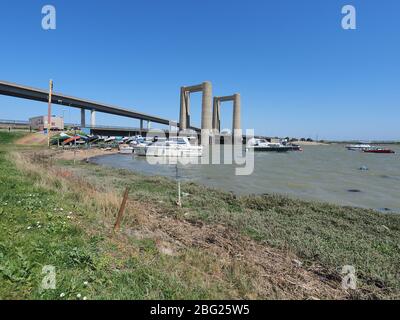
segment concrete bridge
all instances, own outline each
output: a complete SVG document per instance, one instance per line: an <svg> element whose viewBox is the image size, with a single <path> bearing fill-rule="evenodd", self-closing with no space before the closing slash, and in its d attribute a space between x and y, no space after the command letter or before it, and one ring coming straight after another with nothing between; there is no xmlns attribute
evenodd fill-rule
<svg viewBox="0 0 400 320"><path fill-rule="evenodd" d="M81 110L81 127L86 127L85 110L89 110L91 113L90 126L96 126L95 115L96 111L140 120L140 128L145 129L142 121L147 121L147 129L150 123L152 122L164 125L170 125L171 120L155 116L132 110L111 105L74 97L59 93L52 93L52 104L60 105L64 106L77 108ZM49 92L45 90L30 87L2 81L0 81L0 94L2 95L15 97L47 103L49 98Z"/></svg>

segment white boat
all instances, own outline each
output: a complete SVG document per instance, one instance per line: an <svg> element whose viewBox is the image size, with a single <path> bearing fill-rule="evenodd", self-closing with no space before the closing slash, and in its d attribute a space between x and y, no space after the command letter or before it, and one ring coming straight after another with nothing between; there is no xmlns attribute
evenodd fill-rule
<svg viewBox="0 0 400 320"><path fill-rule="evenodd" d="M116 140L116 137L112 136L107 138L103 141L107 143L108 142L112 142Z"/></svg>
<svg viewBox="0 0 400 320"><path fill-rule="evenodd" d="M346 147L348 150L355 151L361 151L369 149L373 148L372 147L372 146L368 144L357 144L355 145L346 145Z"/></svg>
<svg viewBox="0 0 400 320"><path fill-rule="evenodd" d="M130 146L125 144L123 144L119 146L119 153L122 154L132 154L134 149Z"/></svg>
<svg viewBox="0 0 400 320"><path fill-rule="evenodd" d="M195 146L191 145L187 137L179 137L177 138L172 138L168 140L164 141L159 141L151 143L142 142L133 147L134 153L135 154L143 156L166 157L198 157L202 156L203 149L202 146Z"/></svg>
<svg viewBox="0 0 400 320"><path fill-rule="evenodd" d="M266 152L270 151L277 152L298 151L302 151L301 147L297 145L285 145L279 142L270 142L265 139L257 139L253 138L248 141L247 146L247 150L259 151Z"/></svg>

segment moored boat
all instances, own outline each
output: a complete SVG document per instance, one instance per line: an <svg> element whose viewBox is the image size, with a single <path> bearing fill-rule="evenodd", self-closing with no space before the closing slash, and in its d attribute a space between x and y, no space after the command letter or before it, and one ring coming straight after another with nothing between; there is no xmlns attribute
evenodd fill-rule
<svg viewBox="0 0 400 320"><path fill-rule="evenodd" d="M279 142L269 142L265 139L250 139L247 145L247 150L251 150L261 152L278 152L299 151L303 151L301 147L298 145L287 144L283 144Z"/></svg>
<svg viewBox="0 0 400 320"><path fill-rule="evenodd" d="M134 149L130 146L126 144L123 144L119 145L119 153L122 154L132 154Z"/></svg>
<svg viewBox="0 0 400 320"><path fill-rule="evenodd" d="M152 143L148 143L142 142L133 147L134 154L139 155L145 156L166 157L198 157L202 156L203 149L202 146L195 146L191 145L187 137L177 137L179 138L174 138L164 141L157 141Z"/></svg>
<svg viewBox="0 0 400 320"><path fill-rule="evenodd" d="M367 144L358 144L354 145L346 145L346 148L351 151L362 151L366 149L370 149L371 147L371 145Z"/></svg>
<svg viewBox="0 0 400 320"><path fill-rule="evenodd" d="M395 151L390 149L384 148L382 148L372 147L368 149L364 149L363 152L367 153L371 153L388 154L394 154L395 152Z"/></svg>

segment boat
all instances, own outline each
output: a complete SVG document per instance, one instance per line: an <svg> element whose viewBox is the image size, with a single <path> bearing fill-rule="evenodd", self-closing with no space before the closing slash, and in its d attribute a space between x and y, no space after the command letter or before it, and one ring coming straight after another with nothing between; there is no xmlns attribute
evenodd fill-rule
<svg viewBox="0 0 400 320"><path fill-rule="evenodd" d="M372 148L371 145L367 144L356 144L354 145L346 145L346 148L351 151L363 151L363 150Z"/></svg>
<svg viewBox="0 0 400 320"><path fill-rule="evenodd" d="M363 148L363 152L368 153L372 153L389 154L394 154L395 152L395 151L390 149L384 148L374 147L370 147L372 148L364 149Z"/></svg>
<svg viewBox="0 0 400 320"><path fill-rule="evenodd" d="M298 151L302 151L302 148L298 145L287 144L283 144L279 142L270 142L265 139L257 139L253 138L255 139L250 139L247 145L247 150L252 150L256 152L279 152Z"/></svg>
<svg viewBox="0 0 400 320"><path fill-rule="evenodd" d="M110 137L109 137L105 139L104 140L105 143L114 142L116 139L116 137L112 136Z"/></svg>
<svg viewBox="0 0 400 320"><path fill-rule="evenodd" d="M74 142L78 143L77 141L81 139L81 137L79 136L75 136L70 138L69 138L63 141L63 145L72 144L73 142L76 143Z"/></svg>
<svg viewBox="0 0 400 320"><path fill-rule="evenodd" d="M202 156L203 149L202 146L195 146L191 145L189 139L186 137L180 137L176 138L171 138L165 141L147 142L140 142L133 146L133 150L134 154L142 156L167 157L198 157Z"/></svg>
<svg viewBox="0 0 400 320"><path fill-rule="evenodd" d="M123 144L119 145L119 153L122 154L132 154L134 149L130 146L126 144Z"/></svg>

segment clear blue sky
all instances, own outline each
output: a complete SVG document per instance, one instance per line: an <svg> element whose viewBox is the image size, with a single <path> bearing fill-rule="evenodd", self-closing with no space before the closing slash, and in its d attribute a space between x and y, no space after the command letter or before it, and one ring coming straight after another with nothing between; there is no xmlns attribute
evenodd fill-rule
<svg viewBox="0 0 400 320"><path fill-rule="evenodd" d="M262 0L258 1L212 0L169 0L113 1L3 0L0 4L1 49L0 54L0 79L41 88L47 88L49 78L54 79L56 91L80 97L109 103L173 119L179 119L179 86L195 84L207 80L212 81L214 95L227 95L239 91L242 96L242 127L255 129L256 133L276 136L318 137L328 139L400 139L400 1L396 0ZM46 113L46 104L0 96L0 119L26 119L31 116ZM46 4L53 4L57 10L57 31L44 31L41 27L41 7ZM341 7L346 4L353 4L357 10L357 30L342 30L341 25ZM98 114L98 123L113 125L138 125L135 120ZM200 95L194 95L192 106L194 124L200 123ZM228 103L223 109L223 127L231 127L231 107ZM79 122L79 110L64 111L66 122ZM63 114L62 107L55 107L55 114Z"/></svg>

